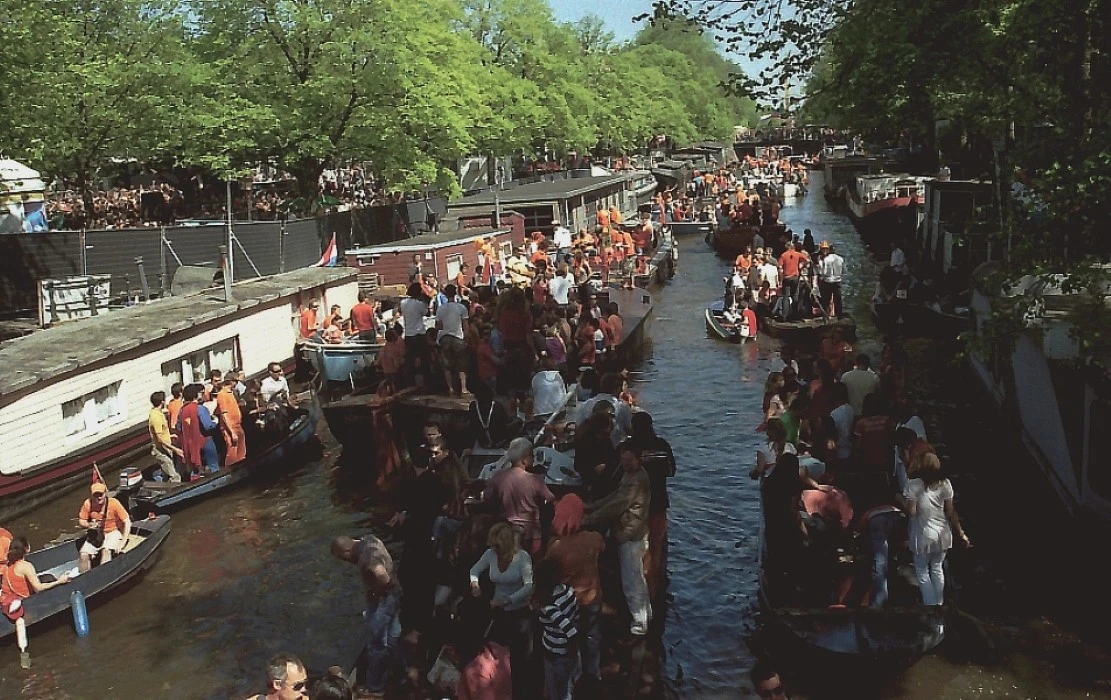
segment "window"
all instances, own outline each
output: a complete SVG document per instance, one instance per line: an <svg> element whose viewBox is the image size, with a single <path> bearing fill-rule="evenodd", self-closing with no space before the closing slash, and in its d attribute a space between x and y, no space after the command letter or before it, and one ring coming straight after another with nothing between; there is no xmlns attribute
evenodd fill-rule
<svg viewBox="0 0 1111 700"><path fill-rule="evenodd" d="M162 370L166 391L177 381L183 384L202 383L208 379L209 372L214 369L226 372L238 366L240 362L237 338L232 338L163 364Z"/></svg>
<svg viewBox="0 0 1111 700"><path fill-rule="evenodd" d="M454 254L446 256L447 277L449 281L454 281L460 270L463 260L462 254Z"/></svg>
<svg viewBox="0 0 1111 700"><path fill-rule="evenodd" d="M507 241L500 244L501 254L503 258L509 258L513 253L513 246L511 241Z"/></svg>
<svg viewBox="0 0 1111 700"><path fill-rule="evenodd" d="M97 433L106 426L119 422L124 416L124 408L119 396L119 390L122 382L116 382L93 392L64 402L61 407L63 427L67 441L71 442Z"/></svg>

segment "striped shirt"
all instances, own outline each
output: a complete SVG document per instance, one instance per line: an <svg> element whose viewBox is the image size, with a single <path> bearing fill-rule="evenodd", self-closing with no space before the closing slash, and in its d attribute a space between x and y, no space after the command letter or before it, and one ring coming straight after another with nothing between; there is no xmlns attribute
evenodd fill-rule
<svg viewBox="0 0 1111 700"><path fill-rule="evenodd" d="M567 654L572 640L578 633L577 629L579 614L579 609L574 589L564 584L558 584L553 591L552 601L539 609L539 617L542 627L542 639L545 649L550 653L563 656Z"/></svg>

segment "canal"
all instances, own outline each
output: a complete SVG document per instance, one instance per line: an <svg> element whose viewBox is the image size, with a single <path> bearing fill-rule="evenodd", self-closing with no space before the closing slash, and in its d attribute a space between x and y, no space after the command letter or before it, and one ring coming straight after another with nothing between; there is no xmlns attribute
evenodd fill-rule
<svg viewBox="0 0 1111 700"><path fill-rule="evenodd" d="M370 463L338 466L339 448L322 428L323 452L291 473L249 485L173 516L173 531L156 566L136 586L90 609L92 635L77 641L67 618L31 632L32 670L22 672L14 644L0 649L0 696L82 700L100 697L237 700L259 690L263 661L277 650L291 650L316 669L351 660L360 643L361 591L353 568L329 557L328 544L336 534L379 531L389 514L374 501ZM1048 488L1023 462L1008 439L981 409L948 344L926 340L908 342L908 351L922 369L916 382L931 435L954 465L959 505L977 547L954 558L954 574L962 574L961 604L974 616L951 632L965 642L949 644L898 676L810 692L806 697L968 698L985 696L1023 698L1111 698L1107 684L1106 587L1096 574L1103 565L1049 499ZM670 590L662 642L665 695L686 698L744 698L760 621L755 610L757 509L755 484L747 478L758 444L762 387L778 348L768 337L740 347L707 339L701 310L720 293L727 268L700 239L683 239L678 275L656 297L651 359L637 369L633 388L675 450L680 472L671 482ZM796 231L812 227L817 238L835 242L849 264L847 295L862 329L859 346L876 353L882 341L865 319L876 268L845 217L826 208L818 181L811 196L785 207L782 218ZM73 526L83 495L72 494L8 527L39 546Z"/></svg>

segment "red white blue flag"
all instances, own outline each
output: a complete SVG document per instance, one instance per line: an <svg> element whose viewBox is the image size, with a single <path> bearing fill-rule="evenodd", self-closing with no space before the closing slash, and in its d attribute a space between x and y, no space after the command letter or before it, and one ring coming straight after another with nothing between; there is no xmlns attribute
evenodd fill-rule
<svg viewBox="0 0 1111 700"><path fill-rule="evenodd" d="M323 267L327 266L331 267L337 265L338 257L338 251L335 232L330 241L323 252L322 257L314 266L319 267Z"/></svg>

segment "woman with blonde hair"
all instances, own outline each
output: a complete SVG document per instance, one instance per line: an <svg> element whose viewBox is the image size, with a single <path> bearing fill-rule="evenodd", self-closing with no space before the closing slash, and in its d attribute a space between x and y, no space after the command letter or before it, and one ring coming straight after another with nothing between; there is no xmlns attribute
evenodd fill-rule
<svg viewBox="0 0 1111 700"><path fill-rule="evenodd" d="M953 533L967 546L971 546L970 539L963 530L953 503L954 491L949 479L943 478L940 462L936 454L928 453L915 459L912 468L912 478L908 481L904 496L909 517L908 526L909 545L914 557L915 572L924 606L938 606L944 603L944 579L943 564L947 551L953 547Z"/></svg>
<svg viewBox="0 0 1111 700"><path fill-rule="evenodd" d="M488 549L470 570L470 583L473 596L478 597L482 595L479 577L486 572L495 590L490 604L494 611L491 638L510 649L514 699L521 700L540 696L534 680L542 675L535 665L533 643L533 616L528 606L533 592L533 564L529 553L521 549L519 532L510 523L500 522L492 527L487 538Z"/></svg>

